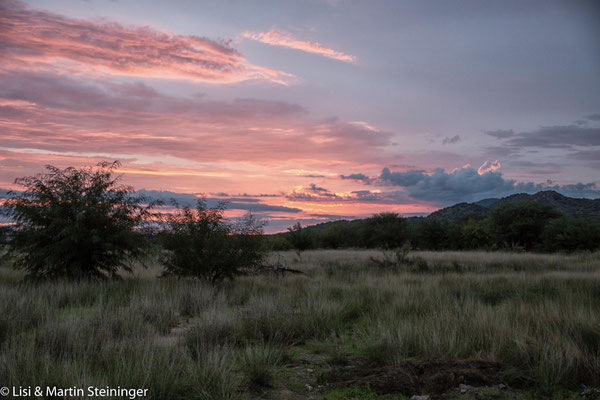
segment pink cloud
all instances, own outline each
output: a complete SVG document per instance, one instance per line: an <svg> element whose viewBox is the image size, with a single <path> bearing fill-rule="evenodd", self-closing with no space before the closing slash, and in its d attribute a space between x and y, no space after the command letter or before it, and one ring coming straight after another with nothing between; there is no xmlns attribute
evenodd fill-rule
<svg viewBox="0 0 600 400"><path fill-rule="evenodd" d="M327 47L320 43L312 41L304 41L296 39L290 33L280 30L272 29L267 32L243 32L242 36L249 39L276 46L286 47L299 50L324 56L330 58L346 62L356 62L356 57Z"/></svg>
<svg viewBox="0 0 600 400"><path fill-rule="evenodd" d="M243 162L261 165L282 165L282 169L290 169L289 163L307 170L317 169L336 174L339 166L349 167L388 159L385 149L390 143L391 133L369 129L334 119L314 121L302 107L284 102L253 99L238 99L231 101L210 101L203 98L183 98L167 96L141 84L90 83L79 79L46 73L25 72L0 73L0 131L3 148L26 148L65 153L89 154L92 150L97 154L137 155L158 158L167 156L191 161L230 162Z"/></svg>
<svg viewBox="0 0 600 400"><path fill-rule="evenodd" d="M485 161L479 168L477 172L480 176L489 172L493 172L499 170L501 167L500 161L496 160L492 162L488 160L489 161Z"/></svg>
<svg viewBox="0 0 600 400"><path fill-rule="evenodd" d="M49 12L32 9L20 2L10 1L0 4L0 43L3 53L0 67L24 70L72 69L81 72L99 74L111 74L191 80L216 83L231 83L254 79L261 79L284 84L292 75L278 70L251 64L238 52L226 43L221 43L200 37L177 35L156 30L149 27L126 27L113 22L102 23L73 19Z"/></svg>

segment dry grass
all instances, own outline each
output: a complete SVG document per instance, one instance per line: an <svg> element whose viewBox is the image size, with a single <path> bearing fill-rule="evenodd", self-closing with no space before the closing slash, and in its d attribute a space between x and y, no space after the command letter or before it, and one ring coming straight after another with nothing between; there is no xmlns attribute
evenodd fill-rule
<svg viewBox="0 0 600 400"><path fill-rule="evenodd" d="M426 273L414 273L402 268L383 269L374 266L372 259L383 256L379 251L329 251L271 254L271 260L307 272L311 276L263 276L245 277L217 289L198 282L158 279L159 265L121 281L98 284L49 283L32 286L17 283L18 273L0 268L0 384L8 386L112 386L149 388L150 399L197 397L211 399L269 396L268 392L287 388L276 397L302 398L320 396L303 385L313 378L283 375L282 360L296 368L290 350L323 355L333 365L360 363L379 366L401 365L405 360L458 360L473 359L497 362L503 366L499 380L517 387L535 388L544 393L600 384L600 257L598 253L573 256L474 252L418 252L410 255L424 259L428 266Z"/></svg>

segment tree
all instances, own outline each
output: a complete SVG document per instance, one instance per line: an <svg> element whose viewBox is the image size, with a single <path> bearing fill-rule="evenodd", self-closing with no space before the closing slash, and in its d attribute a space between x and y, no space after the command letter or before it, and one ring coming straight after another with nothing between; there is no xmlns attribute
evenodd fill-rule
<svg viewBox="0 0 600 400"><path fill-rule="evenodd" d="M11 233L11 230L9 226L0 226L0 248L8 243L9 238Z"/></svg>
<svg viewBox="0 0 600 400"><path fill-rule="evenodd" d="M570 251L583 250L595 250L600 248L600 222L596 220L590 220L582 218L572 218L564 216L563 217L555 219L547 223L543 230L542 237L545 249L549 251L564 250Z"/></svg>
<svg viewBox="0 0 600 400"><path fill-rule="evenodd" d="M363 238L363 243L368 247L373 247L387 249L397 248L403 245L406 241L408 237L407 232L407 224L405 219L395 213L387 212L375 214L370 218L365 221L362 234Z"/></svg>
<svg viewBox="0 0 600 400"><path fill-rule="evenodd" d="M300 251L306 250L311 247L312 243L312 239L310 235L307 230L303 228L299 221L296 224L288 228L288 238L294 248Z"/></svg>
<svg viewBox="0 0 600 400"><path fill-rule="evenodd" d="M174 202L177 209L175 214L166 216L167 228L163 235L162 243L167 251L162 258L165 269L163 276L192 277L216 283L226 279L232 279L244 270L258 266L263 262L265 252L261 242L264 224L252 215L248 214L236 223L230 223L225 219L224 214L227 202L220 202L215 208L208 208L205 199L198 199L195 209L187 206L182 208Z"/></svg>
<svg viewBox="0 0 600 400"><path fill-rule="evenodd" d="M497 242L506 246L522 246L527 250L541 243L541 235L546 224L551 220L562 216L556 209L549 205L531 201L508 203L494 208L490 216L491 230Z"/></svg>
<svg viewBox="0 0 600 400"><path fill-rule="evenodd" d="M421 220L417 230L417 242L420 248L436 250L444 249L449 247L449 243L452 235L450 234L451 227L449 222L438 218L428 218Z"/></svg>
<svg viewBox="0 0 600 400"><path fill-rule="evenodd" d="M486 222L484 219L476 217L470 217L460 226L461 234L460 248L475 249L487 248L490 244L490 237Z"/></svg>
<svg viewBox="0 0 600 400"><path fill-rule="evenodd" d="M119 178L112 175L120 165L119 161L98 163L96 169L90 167L78 169L71 167L62 170L53 166L46 166L47 173L16 179L15 183L25 187L21 193L9 192L10 197L5 203L6 212L15 224L9 243L11 256L15 259L15 267L24 269L29 279L55 278L78 279L98 279L117 276L119 269L131 272L132 262L142 260L146 254L144 236L137 230L155 215L151 211L158 203L148 203L145 197L134 194L133 187L119 185Z"/></svg>

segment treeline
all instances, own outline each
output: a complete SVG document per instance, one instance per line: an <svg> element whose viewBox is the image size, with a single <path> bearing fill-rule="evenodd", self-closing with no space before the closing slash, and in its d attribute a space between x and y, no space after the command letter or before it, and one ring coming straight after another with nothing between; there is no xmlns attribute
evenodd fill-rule
<svg viewBox="0 0 600 400"><path fill-rule="evenodd" d="M595 250L600 248L600 220L568 217L549 205L533 201L524 201L504 204L494 207L488 216L473 216L454 221L432 217L418 217L404 218L394 213L381 213L366 219L350 221L337 221L306 227L296 224L286 232L267 236L268 246L274 250L295 249L299 250L316 249L357 248L397 248L407 243L414 249L431 250L517 250L550 252L565 251Z"/></svg>
<svg viewBox="0 0 600 400"><path fill-rule="evenodd" d="M3 202L3 212L15 225L0 229L0 240L3 260L24 272L29 280L64 279L71 280L117 278L121 272L132 272L135 265L144 264L153 253L163 267L163 276L200 279L216 283L246 273L254 273L269 266L263 265L268 250L338 248L356 248L454 250L483 249L490 250L563 251L596 250L600 245L600 221L593 219L579 219L566 216L547 204L531 201L506 203L493 206L488 216L472 216L455 222L432 216L425 218L405 218L393 213L381 213L363 220L333 222L307 227L296 224L285 233L268 236L263 235L264 223L249 214L236 222L224 218L225 202L211 208L200 198L194 207L174 205L172 212L160 212L159 207L164 204L136 194L134 188L121 185L114 172L120 164L103 162L95 168L59 168L46 166L48 172L15 180L26 189L12 195Z"/></svg>

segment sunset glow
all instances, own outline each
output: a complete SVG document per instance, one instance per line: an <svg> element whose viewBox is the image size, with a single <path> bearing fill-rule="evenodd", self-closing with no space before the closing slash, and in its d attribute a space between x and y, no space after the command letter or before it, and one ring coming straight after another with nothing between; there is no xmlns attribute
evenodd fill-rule
<svg viewBox="0 0 600 400"><path fill-rule="evenodd" d="M124 182L155 196L187 202L204 195L209 201L230 200L229 216L236 217L250 211L270 221L266 231L281 231L299 221L303 224L364 217L387 210L405 215L423 215L457 202L551 189L576 197L600 198L600 33L589 14L598 10L575 2L506 2L498 9L465 0L460 12L419 2L371 1L243 2L121 2L61 0L18 1L0 0L0 196L15 188L14 179L40 172L47 163L61 167L93 165L103 160L120 160Z"/></svg>

